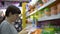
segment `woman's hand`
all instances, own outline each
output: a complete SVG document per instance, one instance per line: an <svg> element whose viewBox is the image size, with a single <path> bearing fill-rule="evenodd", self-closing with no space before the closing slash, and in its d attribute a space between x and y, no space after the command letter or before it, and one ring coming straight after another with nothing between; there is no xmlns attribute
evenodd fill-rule
<svg viewBox="0 0 60 34"><path fill-rule="evenodd" d="M18 33L21 34L28 34L28 32L26 28L24 29L20 32Z"/></svg>

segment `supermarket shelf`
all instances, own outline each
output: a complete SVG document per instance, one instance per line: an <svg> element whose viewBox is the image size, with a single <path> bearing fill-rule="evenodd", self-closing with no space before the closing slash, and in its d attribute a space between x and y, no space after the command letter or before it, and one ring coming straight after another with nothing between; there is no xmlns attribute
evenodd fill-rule
<svg viewBox="0 0 60 34"><path fill-rule="evenodd" d="M30 14L27 16L27 17L37 12L37 11L42 9L48 6L57 0L53 0L48 2L38 9L34 11Z"/></svg>
<svg viewBox="0 0 60 34"><path fill-rule="evenodd" d="M38 19L38 21L44 21L49 20L60 19L60 14L56 15L53 15L48 17L48 16L43 17Z"/></svg>

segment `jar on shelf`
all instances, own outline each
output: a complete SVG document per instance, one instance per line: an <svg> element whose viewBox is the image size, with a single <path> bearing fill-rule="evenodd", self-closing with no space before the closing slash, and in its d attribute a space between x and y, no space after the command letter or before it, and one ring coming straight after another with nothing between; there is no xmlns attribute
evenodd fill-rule
<svg viewBox="0 0 60 34"><path fill-rule="evenodd" d="M50 8L45 8L44 11L46 16L51 16L51 12Z"/></svg>
<svg viewBox="0 0 60 34"><path fill-rule="evenodd" d="M57 6L57 11L59 15L60 13L60 2Z"/></svg>
<svg viewBox="0 0 60 34"><path fill-rule="evenodd" d="M51 15L57 15L57 6L52 6L51 9Z"/></svg>

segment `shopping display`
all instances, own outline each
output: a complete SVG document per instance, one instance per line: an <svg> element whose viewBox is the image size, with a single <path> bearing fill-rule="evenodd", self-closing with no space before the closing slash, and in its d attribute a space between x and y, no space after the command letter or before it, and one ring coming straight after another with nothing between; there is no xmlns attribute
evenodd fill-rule
<svg viewBox="0 0 60 34"><path fill-rule="evenodd" d="M38 9L46 4L52 0L38 0L38 2L32 6L32 5L27 6L31 9L30 10L29 12L32 13L33 11L37 9L38 11ZM31 12L31 10L32 10L32 11Z"/></svg>
<svg viewBox="0 0 60 34"><path fill-rule="evenodd" d="M51 6L53 7L48 8L50 7L43 8L45 9L40 10L35 13L35 16L37 19L42 18L45 16L49 17L52 16L60 14L59 12L59 8L56 6Z"/></svg>
<svg viewBox="0 0 60 34"><path fill-rule="evenodd" d="M24 1L22 3L21 2L5 2L5 5L3 5L7 7L7 4L9 6L9 5L14 5L17 6L19 8L21 7L21 13L22 13L21 16L18 17L18 19L17 18L14 24L14 26L18 32L21 32L23 29L26 28L26 31L28 31L28 34L60 34L60 2L58 0L38 0L37 1L35 0L35 3L34 0L29 0L29 2L26 3L26 5L24 6L24 3L23 6L22 6L22 4ZM21 6L19 6L19 3L21 3ZM0 6L2 6L0 1ZM17 4L15 5L15 3ZM22 9L22 7L24 8ZM19 17L22 17L22 18ZM22 18L24 18L22 19ZM10 3L10 4L9 3ZM55 5L56 4L56 5ZM1 7L0 7L1 8ZM23 17L22 17L23 16ZM22 25L23 24L23 25ZM24 28L23 27L24 27ZM24 33L24 32L23 33Z"/></svg>
<svg viewBox="0 0 60 34"><path fill-rule="evenodd" d="M36 17L34 19L35 19L35 25L36 25L36 28L35 28L36 30L30 32L30 34L59 34L60 31L60 29L59 29L60 25L59 25L60 23L59 23L59 20L57 20L57 19L60 19L58 18L55 20L54 19L51 19L51 21L49 20L50 18L48 20L44 20L47 19L48 17L51 17L52 18L51 16L54 16L54 15L56 16L57 15L60 14L59 12L60 10L59 10L60 3L58 3L57 5L53 5L53 6L49 7L49 5L48 6L42 9L39 10L40 7L42 7L49 2L53 0L40 0L40 1L38 1L39 3L37 3L37 6L35 8L37 8L35 12L33 11L30 13L30 17L27 18L30 18L31 17L31 19L33 19L33 17L32 16ZM39 18L41 21L38 21ZM50 3L53 4L53 3ZM56 27L58 27L56 28ZM35 9L34 9L35 10ZM33 14L32 14L33 13ZM33 21L33 20L32 20ZM33 30L33 29L32 29Z"/></svg>
<svg viewBox="0 0 60 34"><path fill-rule="evenodd" d="M60 20L53 20L51 21L40 21L42 22L38 21L37 23L38 23L36 27L36 30L35 31L31 31L30 34L56 34L57 33L58 34L60 31L59 27L60 29L60 25L57 24L60 24L59 22ZM56 21L56 25L55 23ZM33 29L32 28L32 30L33 30Z"/></svg>

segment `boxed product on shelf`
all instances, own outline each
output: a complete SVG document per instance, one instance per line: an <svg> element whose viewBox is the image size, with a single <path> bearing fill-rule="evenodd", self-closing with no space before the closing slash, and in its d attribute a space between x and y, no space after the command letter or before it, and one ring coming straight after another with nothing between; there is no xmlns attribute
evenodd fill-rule
<svg viewBox="0 0 60 34"><path fill-rule="evenodd" d="M51 12L50 8L45 8L44 11L46 16L51 16Z"/></svg>
<svg viewBox="0 0 60 34"><path fill-rule="evenodd" d="M58 15L60 12L60 2L57 6Z"/></svg>
<svg viewBox="0 0 60 34"><path fill-rule="evenodd" d="M57 15L57 6L52 6L51 9L51 15Z"/></svg>
<svg viewBox="0 0 60 34"><path fill-rule="evenodd" d="M39 18L42 18L44 16L44 12L45 11L41 10L39 12Z"/></svg>

